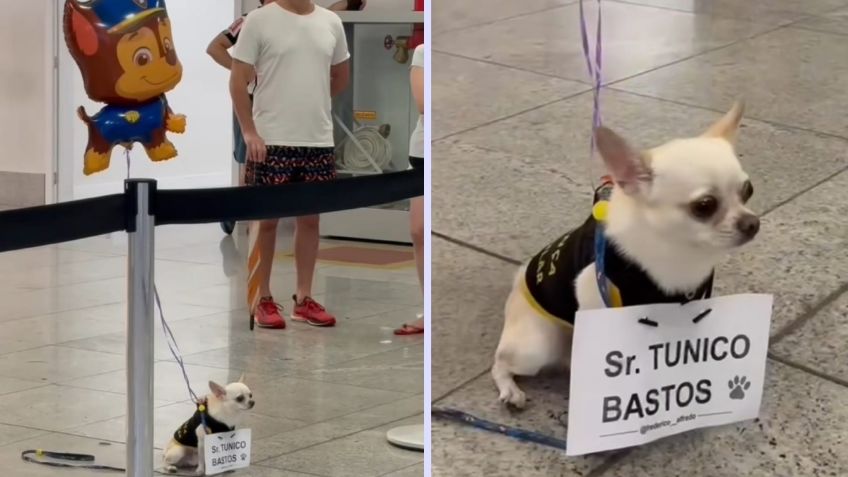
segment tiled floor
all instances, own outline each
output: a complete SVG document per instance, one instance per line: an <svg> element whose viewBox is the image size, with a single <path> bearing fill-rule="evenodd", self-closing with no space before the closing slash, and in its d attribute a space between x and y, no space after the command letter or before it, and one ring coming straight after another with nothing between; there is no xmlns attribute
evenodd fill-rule
<svg viewBox="0 0 848 477"><path fill-rule="evenodd" d="M231 382L244 372L258 402L246 425L253 431L253 468L237 475L254 477L423 476L423 454L396 449L385 442L385 431L394 426L423 422L423 338L393 336L393 328L421 312L420 290L413 265L381 269L320 263L315 280L315 295L340 319L337 328L319 329L292 322L286 330L249 330L244 300L245 237L225 238L217 225L161 227L157 229L156 283L162 296L165 313L183 353L194 390L205 393L207 381ZM0 338L0 463L6 475L41 477L91 475L89 471L72 471L23 463L19 452L32 448L93 453L102 464L124 465L126 397L125 369L126 235L118 235L0 255L0 319L5 327ZM193 411L181 375L163 340L157 323L155 440L158 449ZM294 282L293 261L285 257L290 245L290 231L282 230L272 287L289 311ZM323 247L349 245L342 242L324 242ZM408 252L406 247L381 247Z"/></svg>
<svg viewBox="0 0 848 477"><path fill-rule="evenodd" d="M581 458L566 458L561 452L438 421L433 424L434 476L696 476L703 477L848 475L848 413L848 368L845 341L848 334L848 119L848 0L604 0L604 121L643 146L698 132L728 108L735 96L746 97L748 110L739 145L743 163L757 185L752 207L763 214L763 231L753 244L719 266L718 292L774 292L776 300L765 395L759 422L689 433L631 450ZM487 372L501 327L503 305L516 265L553 238L584 221L591 190L587 163L592 103L579 38L577 0L434 0L433 73L433 394L436 405L455 407L486 418L566 438L563 415L568 406L565 376L526 382L531 407L522 413L510 413L500 407ZM589 20L594 26L595 1L586 1Z"/></svg>

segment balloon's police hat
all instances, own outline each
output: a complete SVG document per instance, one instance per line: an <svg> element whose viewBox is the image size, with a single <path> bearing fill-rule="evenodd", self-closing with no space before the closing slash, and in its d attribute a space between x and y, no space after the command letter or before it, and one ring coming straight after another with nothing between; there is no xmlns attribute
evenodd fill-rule
<svg viewBox="0 0 848 477"><path fill-rule="evenodd" d="M77 0L80 6L90 8L97 16L100 22L100 26L110 33L118 33L126 31L141 22L151 17L158 16L167 17L165 0Z"/></svg>

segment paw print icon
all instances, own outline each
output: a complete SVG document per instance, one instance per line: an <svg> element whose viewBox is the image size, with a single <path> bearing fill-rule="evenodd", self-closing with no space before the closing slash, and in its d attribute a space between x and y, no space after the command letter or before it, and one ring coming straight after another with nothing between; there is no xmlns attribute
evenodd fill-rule
<svg viewBox="0 0 848 477"><path fill-rule="evenodd" d="M745 392L751 387L751 382L747 380L745 376L740 377L736 376L731 380L729 380L728 385L730 392L730 399L740 400L745 398Z"/></svg>

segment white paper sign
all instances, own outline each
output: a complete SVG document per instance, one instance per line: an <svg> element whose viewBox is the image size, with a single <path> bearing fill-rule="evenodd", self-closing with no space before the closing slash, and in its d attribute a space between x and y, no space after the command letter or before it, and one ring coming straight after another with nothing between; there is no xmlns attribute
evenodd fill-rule
<svg viewBox="0 0 848 477"><path fill-rule="evenodd" d="M667 436L698 428L727 424L757 417L762 397L773 299L771 295L746 294L716 298L684 304L663 304L577 312L572 351L567 455L573 456L643 444ZM646 318L657 325L639 323Z"/></svg>
<svg viewBox="0 0 848 477"><path fill-rule="evenodd" d="M241 429L230 432L205 435L204 443L206 475L214 475L237 469L247 468L250 464L251 444L251 429Z"/></svg>

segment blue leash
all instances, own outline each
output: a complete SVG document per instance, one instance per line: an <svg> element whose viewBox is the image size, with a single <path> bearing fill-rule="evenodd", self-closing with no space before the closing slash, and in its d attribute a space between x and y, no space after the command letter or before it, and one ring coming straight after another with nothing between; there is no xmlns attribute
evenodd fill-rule
<svg viewBox="0 0 848 477"><path fill-rule="evenodd" d="M465 412L450 408L433 408L430 414L434 417L466 425L480 429L501 434L520 441L534 443L562 450L566 450L566 440L564 440L532 431L497 423L476 417Z"/></svg>
<svg viewBox="0 0 848 477"><path fill-rule="evenodd" d="M163 309L157 287L154 282L153 286L155 303L159 312L161 323L168 347L170 352L179 366L186 386L191 399L198 407L202 406L201 415L202 425L208 429L205 417L205 402L200 400L191 387L183 359L174 335L170 327L165 319ZM125 152L127 167L127 178L131 178L131 163L130 152L127 148Z"/></svg>

